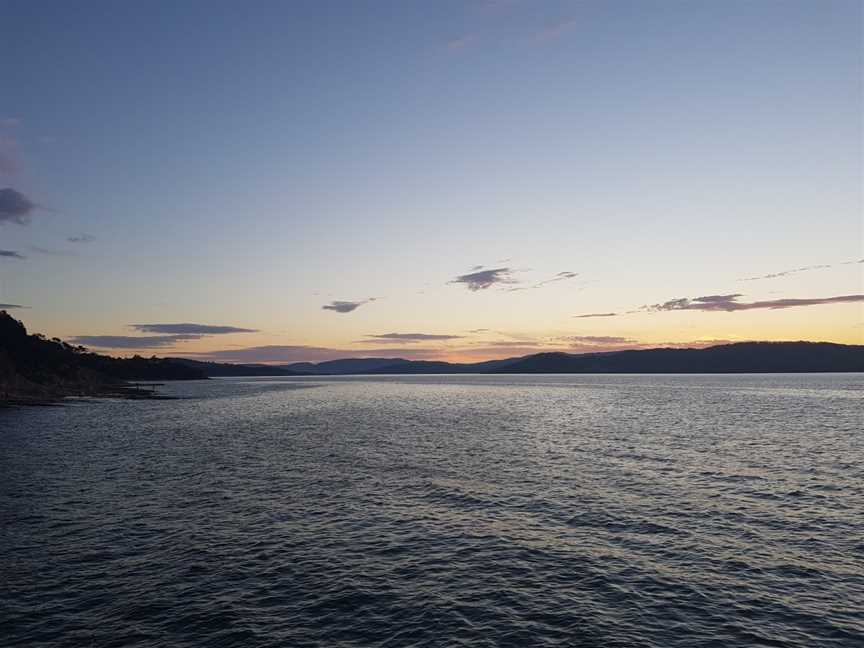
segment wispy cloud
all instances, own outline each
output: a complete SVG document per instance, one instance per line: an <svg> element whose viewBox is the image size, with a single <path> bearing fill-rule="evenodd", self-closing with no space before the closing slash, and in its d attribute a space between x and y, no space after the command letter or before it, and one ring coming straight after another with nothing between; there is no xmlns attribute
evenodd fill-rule
<svg viewBox="0 0 864 648"><path fill-rule="evenodd" d="M472 35L466 35L448 40L445 47L451 51L459 51L464 49L470 45L476 38Z"/></svg>
<svg viewBox="0 0 864 648"><path fill-rule="evenodd" d="M743 278L739 279L739 281L753 281L777 278L808 271L814 270L831 268L832 264L821 264L819 265L814 265L801 267L768 274Z"/></svg>
<svg viewBox="0 0 864 648"><path fill-rule="evenodd" d="M455 335L412 333L387 333L385 334L367 335L363 342L377 342L386 341L392 343L409 343L435 341L445 341L464 338L464 336Z"/></svg>
<svg viewBox="0 0 864 648"><path fill-rule="evenodd" d="M96 237L92 235L86 234L82 234L74 236L66 238L67 242L74 243L89 243L95 241Z"/></svg>
<svg viewBox="0 0 864 648"><path fill-rule="evenodd" d="M198 335L181 334L181 335L145 336L88 335L71 337L73 343L91 347L114 349L151 349L169 347L179 342L199 339L204 336Z"/></svg>
<svg viewBox="0 0 864 648"><path fill-rule="evenodd" d="M355 310L364 304L377 300L373 297L365 300L357 301L341 301L337 300L323 306L322 307L323 310L329 310L341 313L349 313Z"/></svg>
<svg viewBox="0 0 864 648"><path fill-rule="evenodd" d="M478 291L487 289L497 284L511 284L516 282L512 276L514 271L508 267L502 267L472 272L458 276L449 282L452 284L461 284L467 287L471 291Z"/></svg>
<svg viewBox="0 0 864 648"><path fill-rule="evenodd" d="M479 343L480 346L488 347L492 347L504 349L511 348L534 348L546 346L548 345L542 341L519 340L506 340L504 341L487 341Z"/></svg>
<svg viewBox="0 0 864 648"><path fill-rule="evenodd" d="M619 315L621 313L611 312L604 313L591 313L572 316L578 318L597 318L614 317Z"/></svg>
<svg viewBox="0 0 864 648"><path fill-rule="evenodd" d="M17 141L13 138L0 135L0 176L16 176L20 171L20 160Z"/></svg>
<svg viewBox="0 0 864 648"><path fill-rule="evenodd" d="M578 25L578 21L573 18L566 18L550 24L533 35L533 40L538 41L548 41L556 39L573 29Z"/></svg>
<svg viewBox="0 0 864 648"><path fill-rule="evenodd" d="M20 118L14 117L4 117L0 119L0 128L13 128L19 126L21 122Z"/></svg>
<svg viewBox="0 0 864 648"><path fill-rule="evenodd" d="M538 282L532 287L537 288L552 283L571 279L577 277L579 273L567 271L557 273L554 277L549 279Z"/></svg>
<svg viewBox="0 0 864 648"><path fill-rule="evenodd" d="M170 334L174 335L179 334L190 334L200 336L239 333L253 333L259 331L255 329L243 328L232 326L199 324L191 323L157 323L153 324L129 324L130 327L141 332L152 333Z"/></svg>
<svg viewBox="0 0 864 648"><path fill-rule="evenodd" d="M68 250L63 250L50 248L46 248L34 245L29 247L31 250L37 253L49 256L75 256L75 252Z"/></svg>
<svg viewBox="0 0 864 648"><path fill-rule="evenodd" d="M767 274L748 277L739 279L739 281L753 281L778 278L800 273L807 272L815 270L832 268L836 265L846 265L860 263L864 262L864 258L860 260L853 260L841 262L837 264L821 264L805 266Z"/></svg>
<svg viewBox="0 0 864 648"><path fill-rule="evenodd" d="M84 335L71 338L74 343L100 348L117 349L151 349L169 347L181 342L197 340L214 335L257 332L256 330L231 326L208 325L188 323L157 323L155 324L130 324L129 327L143 333L157 333L161 335L126 336L120 335Z"/></svg>
<svg viewBox="0 0 864 648"><path fill-rule="evenodd" d="M28 224L32 214L39 206L21 193L14 189L10 188L0 189L0 224L7 222L22 225Z"/></svg>
<svg viewBox="0 0 864 648"><path fill-rule="evenodd" d="M578 272L564 271L556 274L550 278L538 282L531 285L521 285L507 289L507 292L514 292L532 289L538 289L552 283L573 279L579 276ZM583 282L583 285L591 282Z"/></svg>
<svg viewBox="0 0 864 648"><path fill-rule="evenodd" d="M0 258L9 258L13 259L22 260L26 258L26 257L22 255L18 252L13 250L8 250L0 249Z"/></svg>
<svg viewBox="0 0 864 648"><path fill-rule="evenodd" d="M843 303L864 302L864 295L860 294L818 298L789 298L751 302L739 302L738 298L744 296L740 294L728 294L726 295L712 295L693 298L681 298L658 304L643 307L643 309L654 312L665 311L691 310L706 311L723 311L727 312L760 309L782 309L796 307Z"/></svg>
<svg viewBox="0 0 864 648"><path fill-rule="evenodd" d="M0 310L26 309L28 309L31 307L17 304L8 304L0 303Z"/></svg>
<svg viewBox="0 0 864 648"><path fill-rule="evenodd" d="M563 340L574 343L581 344L604 345L612 345L631 344L637 342L636 340L630 338L618 336L602 336L585 335L581 336L567 336L560 338Z"/></svg>

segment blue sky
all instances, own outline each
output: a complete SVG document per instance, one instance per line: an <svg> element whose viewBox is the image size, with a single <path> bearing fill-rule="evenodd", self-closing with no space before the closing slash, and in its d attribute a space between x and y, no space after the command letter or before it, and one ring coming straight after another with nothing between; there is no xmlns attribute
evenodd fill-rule
<svg viewBox="0 0 864 648"><path fill-rule="evenodd" d="M15 311L33 329L65 337L140 336L131 323L194 323L242 327L258 331L181 340L170 351L208 354L229 348L278 347L371 351L367 336L397 332L460 336L431 346L428 339L399 347L417 356L479 357L508 342L582 350L577 338L618 338L636 344L732 339L862 339L860 301L719 311L635 312L626 317L575 319L577 314L630 311L680 298L739 294L738 303L860 295L862 245L862 5L858 2L511 2L281 2L85 3L3 2L0 114L0 185L36 203L25 226L0 216L0 248L27 258L0 257L0 302L31 307ZM477 267L506 270L502 281L474 291L453 279ZM815 265L829 266L743 284L739 279ZM333 301L365 302L349 312L322 308ZM524 290L563 272L579 276Z"/></svg>

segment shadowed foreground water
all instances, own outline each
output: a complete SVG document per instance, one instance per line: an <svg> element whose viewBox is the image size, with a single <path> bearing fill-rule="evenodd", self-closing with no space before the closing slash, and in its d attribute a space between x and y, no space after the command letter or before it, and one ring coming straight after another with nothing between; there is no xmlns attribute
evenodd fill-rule
<svg viewBox="0 0 864 648"><path fill-rule="evenodd" d="M184 400L79 402L66 407L0 411L0 625L2 646L604 646L845 646L864 647L864 449L861 375L813 376L503 376L212 380L168 386Z"/></svg>

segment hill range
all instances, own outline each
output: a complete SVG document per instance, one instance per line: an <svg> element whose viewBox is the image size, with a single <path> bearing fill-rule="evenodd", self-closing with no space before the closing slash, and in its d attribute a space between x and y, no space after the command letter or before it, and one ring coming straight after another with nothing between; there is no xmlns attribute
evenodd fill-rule
<svg viewBox="0 0 864 648"><path fill-rule="evenodd" d="M823 342L741 342L698 349L664 348L577 354L545 353L474 363L453 363L441 361L416 361L399 358L349 358L316 363L303 362L284 365L230 365L192 361L181 358L168 358L173 361L197 368L211 376L232 375L279 375L359 375L521 373L793 373L820 372L864 372L864 345L846 345Z"/></svg>

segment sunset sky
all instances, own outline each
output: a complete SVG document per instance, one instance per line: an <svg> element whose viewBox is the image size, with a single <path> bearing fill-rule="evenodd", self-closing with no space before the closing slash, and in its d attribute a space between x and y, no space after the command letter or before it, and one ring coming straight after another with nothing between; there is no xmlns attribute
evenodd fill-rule
<svg viewBox="0 0 864 648"><path fill-rule="evenodd" d="M862 5L858 0L537 2L514 0L327 2L43 2L4 0L0 67L0 305L36 331L115 354L172 355L237 362L285 362L365 356L478 360L553 350L578 352L747 340L819 340L864 344L864 223L862 219Z"/></svg>

